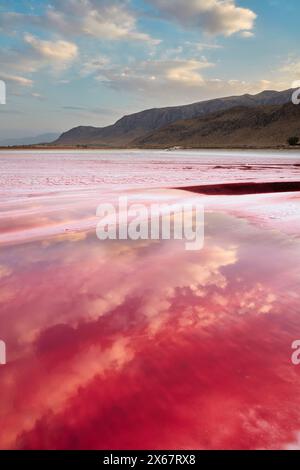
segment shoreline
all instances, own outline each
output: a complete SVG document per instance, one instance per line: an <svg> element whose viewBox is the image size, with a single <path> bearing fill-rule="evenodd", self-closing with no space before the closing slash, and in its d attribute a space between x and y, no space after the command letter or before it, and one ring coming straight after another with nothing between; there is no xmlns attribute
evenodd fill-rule
<svg viewBox="0 0 300 470"><path fill-rule="evenodd" d="M43 150L47 151L66 150L84 150L89 151L93 150L110 151L124 151L133 150L140 151L144 150L155 151L165 151L174 152L190 150L224 150L228 151L233 150L259 150L282 151L287 151L300 152L300 146L290 147L292 146L276 146L272 147L268 146L215 146L189 147L180 147L176 148L164 147L116 147L90 146L80 145L62 146L40 145L29 146L23 145L25 146L0 146L0 151L33 150Z"/></svg>

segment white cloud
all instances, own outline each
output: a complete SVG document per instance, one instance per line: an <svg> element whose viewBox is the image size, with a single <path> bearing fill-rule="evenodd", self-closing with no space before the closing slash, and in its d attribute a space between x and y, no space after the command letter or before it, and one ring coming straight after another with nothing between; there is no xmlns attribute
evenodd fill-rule
<svg viewBox="0 0 300 470"><path fill-rule="evenodd" d="M1 72L0 74L0 78L4 80L4 81L11 82L18 85L22 86L26 86L26 87L34 85L32 80L22 76L8 74Z"/></svg>
<svg viewBox="0 0 300 470"><path fill-rule="evenodd" d="M291 82L295 77L295 79L300 78L300 60L296 59L291 59L283 65L281 66L280 71L291 76Z"/></svg>
<svg viewBox="0 0 300 470"><path fill-rule="evenodd" d="M54 41L50 41L42 40L30 34L25 34L23 48L17 49L0 49L0 61L2 70L6 70L1 75L3 79L11 83L10 93L18 92L18 88L32 86L33 82L32 78L33 74L43 69L50 69L51 72L60 73L71 65L78 55L78 50L76 45L70 42L60 40Z"/></svg>
<svg viewBox="0 0 300 470"><path fill-rule="evenodd" d="M76 58L78 54L78 50L76 45L70 42L60 40L54 41L50 41L42 40L29 34L24 34L24 40L25 48L21 49L0 49L0 61L2 70L6 70L6 76L10 76L9 80L16 85L22 85L27 86L33 83L31 78L32 74L44 68L49 68L53 71L59 72L69 67Z"/></svg>
<svg viewBox="0 0 300 470"><path fill-rule="evenodd" d="M97 79L107 81L113 86L128 89L144 91L159 90L165 93L167 90L162 87L165 85L175 84L184 88L197 87L203 84L202 70L214 65L206 61L176 59L172 60L149 60L134 64L130 67L121 68L119 67L103 69Z"/></svg>
<svg viewBox="0 0 300 470"><path fill-rule="evenodd" d="M236 6L235 0L153 0L148 0L148 2L155 6L168 20L175 20L184 27L189 28L198 28L210 34L217 35L219 34L227 36L243 31L250 31L253 29L255 20L257 15L250 9Z"/></svg>
<svg viewBox="0 0 300 470"><path fill-rule="evenodd" d="M300 83L300 61L298 57L292 55L275 70L276 76L276 80L277 88L284 89L294 88L298 88Z"/></svg>
<svg viewBox="0 0 300 470"><path fill-rule="evenodd" d="M220 97L249 93L254 94L273 87L271 82L267 80L252 81L234 80L227 80L216 78L208 78L205 72L215 65L205 60L199 61L195 59L186 60L180 59L168 60L150 60L132 64L131 67L122 67L109 65L103 68L95 77L97 80L102 81L109 87L118 91L127 91L131 92L141 101L143 107L152 106L171 106Z"/></svg>
<svg viewBox="0 0 300 470"><path fill-rule="evenodd" d="M26 44L30 45L30 46L36 53L42 57L54 62L61 64L66 64L72 61L77 57L78 53L78 49L76 44L69 42L61 40L54 41L50 41L42 40L33 36L29 34L25 34L24 39Z"/></svg>
<svg viewBox="0 0 300 470"><path fill-rule="evenodd" d="M213 64L206 62L202 62L195 60L176 60L165 64L164 73L166 79L171 82L175 82L180 83L187 86L195 86L203 84L203 78L200 71L206 68L213 66Z"/></svg>
<svg viewBox="0 0 300 470"><path fill-rule="evenodd" d="M222 45L211 43L213 44L199 43L194 44L190 43L186 43L189 44L195 47L198 51L209 50L215 50L222 49L223 47Z"/></svg>
<svg viewBox="0 0 300 470"><path fill-rule="evenodd" d="M82 32L88 35L102 39L104 38L110 40L128 40L145 41L155 45L161 41L150 38L148 34L138 31L136 27L136 18L122 6L118 5L101 5L101 8L96 8L90 1L90 5L83 16L80 24Z"/></svg>
<svg viewBox="0 0 300 470"><path fill-rule="evenodd" d="M137 18L135 12L129 9L128 3L126 0L122 2L115 0L66 0L62 1L54 0L42 15L25 14L12 12L4 13L0 14L0 29L8 31L14 28L21 29L30 25L66 36L76 37L84 35L93 37L102 40L121 40L140 41L155 45L161 42L144 32L139 31L137 24Z"/></svg>
<svg viewBox="0 0 300 470"><path fill-rule="evenodd" d="M251 38L255 36L253 32L251 31L243 31L240 33L241 37L247 38Z"/></svg>

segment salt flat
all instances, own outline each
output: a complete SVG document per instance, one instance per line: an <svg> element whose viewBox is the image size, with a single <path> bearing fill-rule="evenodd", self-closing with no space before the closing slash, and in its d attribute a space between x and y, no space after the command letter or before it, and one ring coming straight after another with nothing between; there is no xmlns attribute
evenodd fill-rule
<svg viewBox="0 0 300 470"><path fill-rule="evenodd" d="M1 211L0 218L1 226L0 243L15 242L42 236L61 233L67 230L81 231L94 228L96 209L100 202L113 200L119 193L135 191L142 199L156 197L153 190L159 191L159 198L169 198L160 191L166 189L199 185L239 182L298 181L300 172L300 152L238 151L178 151L174 152L160 151L46 151L42 152L30 151L7 152L3 151L0 154L0 207ZM262 205L258 202L267 200L265 196L246 198L247 204L242 204L243 198L205 198L208 205L223 206L230 203L246 210L255 200L257 209L262 213ZM288 215L298 209L298 196L294 194L276 197L276 207L281 200L282 215ZM181 193L175 197L187 197ZM268 219L268 210L264 211Z"/></svg>

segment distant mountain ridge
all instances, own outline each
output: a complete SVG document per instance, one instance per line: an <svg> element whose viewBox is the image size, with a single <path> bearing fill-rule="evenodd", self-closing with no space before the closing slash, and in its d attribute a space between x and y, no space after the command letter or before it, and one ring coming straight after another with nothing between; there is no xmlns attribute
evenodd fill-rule
<svg viewBox="0 0 300 470"><path fill-rule="evenodd" d="M263 105L251 108L243 106L237 107L211 114L205 117L199 117L189 120L178 121L134 141L132 145L142 148L168 148L172 147L207 148L260 147L272 148L286 145L289 137L296 136L300 137L300 107L290 103L282 105Z"/></svg>
<svg viewBox="0 0 300 470"><path fill-rule="evenodd" d="M275 91L265 91L255 95L246 94L241 96L234 96L209 100L187 105L171 107L150 109L129 115L123 117L114 124L106 127L102 127L80 126L72 129L62 134L53 144L58 145L95 145L107 147L125 147L134 142L136 144L144 137L148 134L174 123L177 121L188 120L200 117L204 117L217 112L224 111L237 107L244 107L248 108L260 106L275 105L283 105L290 101L293 90L286 90L281 92Z"/></svg>
<svg viewBox="0 0 300 470"><path fill-rule="evenodd" d="M14 138L7 139L0 141L0 146L16 146L29 145L42 144L51 143L51 142L59 137L59 133L45 133L47 134L42 134L34 137Z"/></svg>

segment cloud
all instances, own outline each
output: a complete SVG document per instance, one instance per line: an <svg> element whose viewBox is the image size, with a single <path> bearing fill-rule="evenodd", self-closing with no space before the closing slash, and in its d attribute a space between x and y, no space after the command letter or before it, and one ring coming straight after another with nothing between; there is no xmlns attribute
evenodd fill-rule
<svg viewBox="0 0 300 470"><path fill-rule="evenodd" d="M237 7L234 0L189 0L188 2L185 0L147 0L154 6L169 20L176 20L179 24L185 28L198 28L209 34L216 35L223 35L228 36L243 31L249 31L253 29L255 20L257 15L251 9Z"/></svg>
<svg viewBox="0 0 300 470"><path fill-rule="evenodd" d="M135 13L129 9L127 0L122 3L116 0L66 0L63 2L54 0L51 5L40 15L27 14L11 12L0 14L0 28L8 31L14 28L22 28L29 25L40 28L49 30L53 33L59 33L64 36L78 37L83 35L88 36L102 40L126 40L147 42L152 45L160 44L160 40L154 39L146 33L139 31L137 24L137 18Z"/></svg>
<svg viewBox="0 0 300 470"><path fill-rule="evenodd" d="M275 76L274 80L272 82L277 89L282 89L298 88L300 85L300 61L297 56L291 55L288 59L280 64L273 72Z"/></svg>
<svg viewBox="0 0 300 470"><path fill-rule="evenodd" d="M254 33L251 31L243 31L240 33L241 37L247 38L251 38L254 37Z"/></svg>
<svg viewBox="0 0 300 470"><path fill-rule="evenodd" d="M87 76L92 75L96 73L98 73L106 67L109 63L109 59L103 56L99 56L88 60L82 64L81 71L81 75L83 76Z"/></svg>
<svg viewBox="0 0 300 470"><path fill-rule="evenodd" d="M3 73L1 71L0 75L1 79L5 80L3 81L11 82L18 85L22 86L26 86L26 87L34 85L32 80L22 76L14 75Z"/></svg>
<svg viewBox="0 0 300 470"><path fill-rule="evenodd" d="M182 59L170 59L168 60L150 60L132 64L128 67L112 66L114 65L104 67L99 73L95 75L96 80L102 81L107 86L115 90L129 91L142 99L144 108L148 104L145 100L149 99L149 105L154 106L164 106L175 105L230 95L236 95L246 93L257 93L271 86L270 82L266 80L255 81L231 80L225 80L217 77L210 78L206 76L205 72L210 69L213 69L214 64L204 59L202 60L190 59L186 60Z"/></svg>
<svg viewBox="0 0 300 470"><path fill-rule="evenodd" d="M49 68L55 72L59 72L69 67L77 57L78 51L76 44L66 41L58 40L54 41L42 40L30 34L25 34L23 47L16 49L0 49L0 60L2 68L8 72L1 72L2 79L12 83L14 88L22 86L33 86L32 74L44 68Z"/></svg>
<svg viewBox="0 0 300 470"><path fill-rule="evenodd" d="M192 86L203 83L202 75L198 72L204 68L212 66L212 64L205 62L200 62L196 60L191 60L183 61L177 60L179 61L174 61L166 71L166 76L168 80L185 84Z"/></svg>
<svg viewBox="0 0 300 470"><path fill-rule="evenodd" d="M185 87L191 87L200 86L204 81L201 71L214 65L204 60L200 61L195 59L186 60L182 59L175 59L173 60L150 60L137 63L134 66L121 68L117 67L103 70L97 78L108 82L114 87L123 87L128 89L153 90L157 89L165 92L161 87L167 84L176 84Z"/></svg>
<svg viewBox="0 0 300 470"><path fill-rule="evenodd" d="M195 44L187 42L186 44L190 46L193 46L197 49L195 50L201 51L206 49L209 50L215 50L222 49L223 47L222 45L216 44L197 43Z"/></svg>
<svg viewBox="0 0 300 470"><path fill-rule="evenodd" d="M24 39L26 44L27 44L31 47L33 51L43 58L47 59L53 62L56 62L60 64L66 64L70 62L76 58L78 54L78 49L76 44L69 42L61 40L55 41L48 41L39 39L30 34L25 34Z"/></svg>
<svg viewBox="0 0 300 470"><path fill-rule="evenodd" d="M282 65L279 71L283 73L287 74L291 77L291 81L300 77L300 60L296 59L291 59Z"/></svg>

